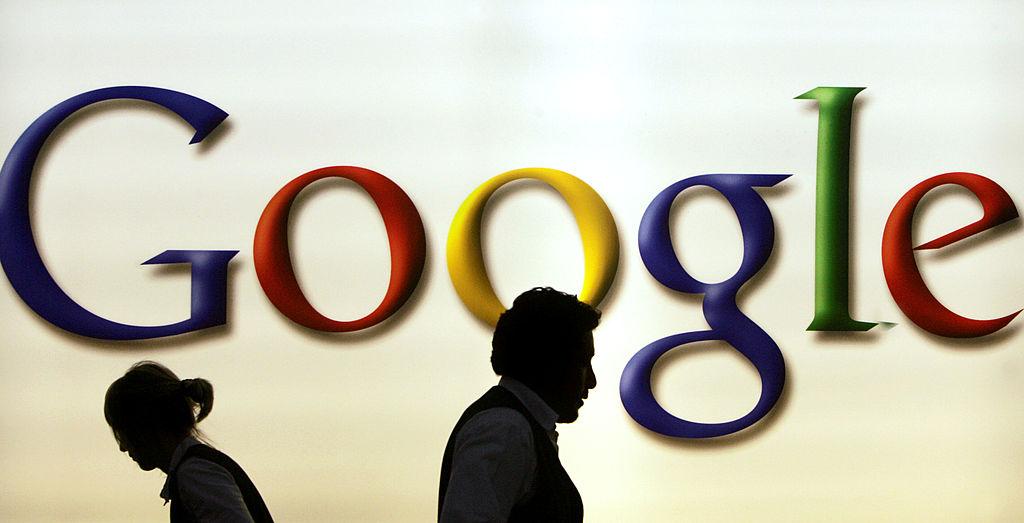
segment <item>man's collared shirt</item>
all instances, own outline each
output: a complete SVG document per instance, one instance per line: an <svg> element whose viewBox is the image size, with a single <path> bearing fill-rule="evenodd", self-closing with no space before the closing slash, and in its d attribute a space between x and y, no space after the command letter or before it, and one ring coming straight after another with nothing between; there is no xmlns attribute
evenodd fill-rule
<svg viewBox="0 0 1024 523"><path fill-rule="evenodd" d="M542 428L548 433L550 442L534 442L530 423L518 411L503 407L490 409L477 413L463 425L456 437L452 462L452 468L441 515L441 522L506 522L515 504L530 494L536 475L537 464L535 444L551 444L557 450L557 434L555 427L558 415L544 400L523 383L510 377L502 377L498 384L513 394Z"/></svg>

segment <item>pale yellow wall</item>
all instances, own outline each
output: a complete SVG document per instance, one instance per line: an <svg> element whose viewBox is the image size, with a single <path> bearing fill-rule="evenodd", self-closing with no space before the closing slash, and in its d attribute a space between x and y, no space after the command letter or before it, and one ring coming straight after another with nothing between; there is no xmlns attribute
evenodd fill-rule
<svg viewBox="0 0 1024 523"><path fill-rule="evenodd" d="M1024 518L1020 488L1024 475L1024 362L1018 321L990 341L959 343L935 338L912 325L894 305L883 280L879 255L881 230L892 204L913 184L937 173L961 170L987 175L1024 203L1021 5L1013 2L670 2L648 3L417 2L316 4L55 2L0 3L0 146L5 152L32 120L59 101L89 89L115 85L154 85L191 93L226 109L229 125L205 152L185 146L191 133L172 117L136 105L80 118L52 145L37 173L33 195L36 237L54 276L73 298L99 314L124 323L157 324L180 320L188 311L188 279L137 265L167 248L236 249L229 325L215 333L151 343L97 344L45 325L0 281L0 393L6 410L0 418L0 521L159 521L167 516L157 496L163 476L139 471L117 448L101 416L104 388L137 359L158 359L185 377L204 376L216 385L216 408L201 428L250 471L280 521L430 521L434 516L438 467L445 439L463 407L494 381L488 363L489 331L462 308L447 278L443 252L448 226L458 204L483 180L514 167L543 166L573 172L601 193L617 220L622 247L619 274L596 337L598 383L577 424L560 428L562 459L584 495L588 521L1010 521ZM622 366L643 345L667 335L705 328L698 300L663 290L644 270L635 245L640 216L654 195L675 180L711 172L794 173L780 188L764 191L779 235L771 264L741 305L782 347L790 373L785 396L773 418L740 438L707 444L671 441L644 431L622 410L617 389ZM428 234L428 266L414 297L397 319L368 335L320 335L293 325L268 304L252 266L251 237L262 208L280 186L303 172L327 165L358 165L381 172L402 186L418 207ZM813 308L813 210L817 118L813 103L791 98L818 85L867 86L857 110L853 193L854 309L858 319L897 322L896 328L866 334L829 336L806 332ZM352 185L326 183L294 215L293 257L312 302L328 315L347 320L368 312L387 286L388 251L381 222L368 198ZM498 294L506 300L535 284L578 290L583 261L571 215L555 193L528 182L506 192L487 220L485 246ZM970 316L994 318L1022 307L1021 230L1018 224L955 256L921 255L925 275L939 299ZM700 420L728 420L752 407L759 389L756 373L732 349L712 345L659 367L655 390L669 411ZM737 222L721 197L695 193L673 222L678 250L696 275L710 279L728 277L742 254ZM918 235L933 237L965 223L980 213L968 197L951 193L919 221Z"/></svg>

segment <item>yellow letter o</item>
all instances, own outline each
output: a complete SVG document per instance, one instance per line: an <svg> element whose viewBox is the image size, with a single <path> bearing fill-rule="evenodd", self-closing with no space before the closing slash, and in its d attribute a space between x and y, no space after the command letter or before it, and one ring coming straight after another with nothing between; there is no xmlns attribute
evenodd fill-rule
<svg viewBox="0 0 1024 523"><path fill-rule="evenodd" d="M583 181L565 172L546 168L524 168L507 172L489 179L472 192L459 208L452 222L447 241L447 264L450 277L457 293L468 309L479 319L493 326L506 308L496 295L487 273L484 261L481 242L482 214L488 200L502 185L518 179L535 179L550 185L564 198L575 218L581 237L584 256L584 282L578 296L580 300L596 307L609 290L617 269L619 248L616 225L609 209L599 194Z"/></svg>

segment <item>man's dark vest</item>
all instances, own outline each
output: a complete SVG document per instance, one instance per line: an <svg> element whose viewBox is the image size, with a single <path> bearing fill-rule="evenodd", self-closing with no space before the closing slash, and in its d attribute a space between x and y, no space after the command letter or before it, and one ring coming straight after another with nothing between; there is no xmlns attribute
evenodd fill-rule
<svg viewBox="0 0 1024 523"><path fill-rule="evenodd" d="M583 521L583 506L580 494L559 461L555 447L551 443L547 433L513 394L503 387L495 386L467 408L455 426L448 440L442 463L439 494L438 514L440 518L451 473L454 448L458 432L475 414L490 409L503 407L510 408L520 413L530 423L536 456L537 467L531 494L513 507L508 522L526 522L577 523Z"/></svg>
<svg viewBox="0 0 1024 523"><path fill-rule="evenodd" d="M202 444L197 444L188 448L171 477L170 490L171 499L170 518L171 523L189 523L197 521L182 504L178 488L176 472L184 462L191 458L200 458L214 463L222 467L230 473L239 489L249 513L256 523L272 523L273 519L264 501L253 483L239 465L227 455L217 450Z"/></svg>

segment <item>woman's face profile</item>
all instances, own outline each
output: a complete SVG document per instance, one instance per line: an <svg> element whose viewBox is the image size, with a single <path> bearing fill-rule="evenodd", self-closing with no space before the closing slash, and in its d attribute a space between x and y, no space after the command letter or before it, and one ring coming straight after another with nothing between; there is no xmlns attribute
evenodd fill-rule
<svg viewBox="0 0 1024 523"><path fill-rule="evenodd" d="M155 456L156 446L153 440L140 434L129 434L115 429L114 432L115 439L118 443L120 451L127 453L137 464L144 471L149 471L157 468L158 464L157 460Z"/></svg>

